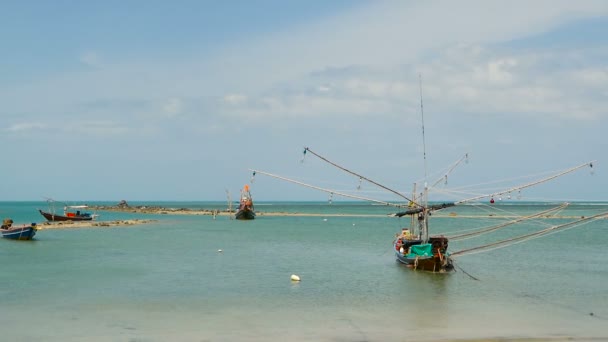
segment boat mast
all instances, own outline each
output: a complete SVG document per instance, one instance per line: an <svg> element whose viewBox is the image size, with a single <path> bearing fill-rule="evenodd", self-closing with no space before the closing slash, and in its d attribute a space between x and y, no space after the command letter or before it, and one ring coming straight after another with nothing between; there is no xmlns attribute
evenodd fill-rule
<svg viewBox="0 0 608 342"><path fill-rule="evenodd" d="M415 215L411 215L411 221L410 226L412 230L412 234L413 234L417 235L420 239L421 230L417 223L417 216ZM417 184L414 182L413 184L412 197L415 201L417 199L416 188Z"/></svg>
<svg viewBox="0 0 608 342"><path fill-rule="evenodd" d="M420 103L420 107L422 128L423 152L424 168L424 188L422 201L424 210L423 209L422 216L418 218L423 220L422 225L421 239L422 239L424 244L428 242L428 194L427 171L427 166L426 151L425 138L424 119L423 104L422 87L421 74L419 74Z"/></svg>

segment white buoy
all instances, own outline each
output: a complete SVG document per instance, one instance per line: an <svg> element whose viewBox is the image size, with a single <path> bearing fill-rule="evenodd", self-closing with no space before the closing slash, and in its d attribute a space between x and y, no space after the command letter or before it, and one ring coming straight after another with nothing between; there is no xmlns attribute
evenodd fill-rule
<svg viewBox="0 0 608 342"><path fill-rule="evenodd" d="M222 249L218 249L218 252L221 253L224 251Z"/></svg>
<svg viewBox="0 0 608 342"><path fill-rule="evenodd" d="M300 277L298 275L292 274L291 276L291 280L294 281L300 282L298 281L300 281Z"/></svg>
<svg viewBox="0 0 608 342"><path fill-rule="evenodd" d="M323 218L323 221L327 221L326 217L324 220Z"/></svg>

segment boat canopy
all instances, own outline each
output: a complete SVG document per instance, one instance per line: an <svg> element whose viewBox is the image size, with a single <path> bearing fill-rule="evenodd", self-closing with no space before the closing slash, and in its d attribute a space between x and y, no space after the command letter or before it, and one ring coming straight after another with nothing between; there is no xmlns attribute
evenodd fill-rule
<svg viewBox="0 0 608 342"><path fill-rule="evenodd" d="M77 209L81 209L88 208L88 206L86 205L75 205L71 206L65 206L68 208Z"/></svg>
<svg viewBox="0 0 608 342"><path fill-rule="evenodd" d="M410 253L406 256L409 258L424 257L428 257L433 256L432 249L432 244L421 244L419 245L414 245L410 247Z"/></svg>

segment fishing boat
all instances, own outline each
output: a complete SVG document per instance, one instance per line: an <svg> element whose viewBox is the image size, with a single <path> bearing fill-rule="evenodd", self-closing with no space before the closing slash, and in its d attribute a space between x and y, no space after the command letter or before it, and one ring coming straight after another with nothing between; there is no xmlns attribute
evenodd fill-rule
<svg viewBox="0 0 608 342"><path fill-rule="evenodd" d="M62 214L58 214L55 209L55 201L48 199L49 207L48 211L44 211L40 209L38 209L41 215L49 221L55 222L58 221L90 221L95 219L99 215L92 213L84 211L89 207L86 205L64 205Z"/></svg>
<svg viewBox="0 0 608 342"><path fill-rule="evenodd" d="M524 189L544 183L587 167L593 168L593 161L581 164L520 185L509 186L487 193L449 202L429 203L429 194L443 179L447 183L448 175L463 161L468 160L468 153L447 169L435 183L427 183L426 156L424 137L424 117L422 101L422 86L420 86L421 92L420 110L422 117L422 129L424 166L424 187L422 192L416 194L416 182L411 196L407 196L393 189L383 185L333 162L308 148L304 148L302 162L307 154L312 155L333 166L359 179L358 190L361 186L361 182L365 181L401 198L405 202L388 202L327 188L323 188L259 170L250 169L253 173L253 178L257 174L261 174L317 190L325 192L330 194L330 200L335 195L405 209L390 216L397 217L410 216L410 225L397 233L391 247L398 262L416 270L444 273L454 270L455 266L454 258L460 256L496 248L505 247L516 242L542 236L564 229L606 217L606 212L578 219L519 236L493 242L454 252L449 251L449 239L457 239L465 237L472 237L493 231L541 216L541 213L515 219L495 226L472 229L469 233L452 236L436 235L430 235L430 218L433 212L455 206L476 203L484 199L489 199L490 206L495 204L495 198L501 199L503 195L510 198L512 193L520 193ZM559 210L568 204L566 203L544 212L545 216L550 212Z"/></svg>
<svg viewBox="0 0 608 342"><path fill-rule="evenodd" d="M4 219L0 231L3 238L18 240L31 240L35 236L37 229L36 223L32 223L29 225L24 225L16 227L13 226L13 220L9 218L10 219Z"/></svg>
<svg viewBox="0 0 608 342"><path fill-rule="evenodd" d="M251 194L249 189L249 185L245 185L241 191L239 206L235 215L235 218L239 220L251 220L255 219L256 214L255 214L253 202Z"/></svg>
<svg viewBox="0 0 608 342"><path fill-rule="evenodd" d="M328 193L331 199L335 195L347 198L361 200L383 205L406 209L389 215L395 217L401 217L410 216L411 222L409 226L401 229L396 235L391 247L398 262L416 270L444 273L454 270L455 266L454 258L464 255L501 247L517 242L549 234L570 227L578 226L584 223L607 217L608 213L602 213L578 219L558 225L554 225L538 231L453 252L449 252L449 241L453 239L471 238L535 218L547 217L553 212L563 209L569 203L565 203L544 211L523 217L518 217L507 222L492 226L472 229L466 233L451 236L430 234L430 218L433 213L447 208L474 203L486 198L491 199L510 194L554 179L587 167L593 168L593 162L584 163L524 184L499 190L489 194L485 194L450 202L428 203L428 194L432 187L426 185L423 192L417 196L410 197L332 162L306 147L303 154L311 154L358 178L359 182L366 181L403 198L404 202L389 202L335 190L323 188L256 169L250 169L255 177L258 173L274 178Z"/></svg>

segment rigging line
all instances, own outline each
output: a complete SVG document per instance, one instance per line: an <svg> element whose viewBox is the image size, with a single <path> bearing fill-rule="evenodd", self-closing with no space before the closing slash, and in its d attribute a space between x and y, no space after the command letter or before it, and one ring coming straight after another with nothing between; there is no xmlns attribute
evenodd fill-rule
<svg viewBox="0 0 608 342"><path fill-rule="evenodd" d="M388 191L395 194L416 205L421 206L415 202L404 195L396 191L374 181L366 177L349 170L327 159L306 147L305 146L305 150L311 153L322 160L348 173L356 176L364 180L368 181L368 182Z"/></svg>
<svg viewBox="0 0 608 342"><path fill-rule="evenodd" d="M500 229L505 227L511 225L521 222L525 220L528 220L542 216L552 212L558 211L563 209L570 204L569 203L565 203L560 206L527 216L520 217L516 219L497 225L484 228L480 230L461 234L449 236L447 237L452 241L462 240L474 237Z"/></svg>
<svg viewBox="0 0 608 342"><path fill-rule="evenodd" d="M389 206L401 208L407 207L407 204L400 204L382 201L374 199L343 193L329 189L327 189L308 184L287 178L269 173L262 171L251 169L248 170L261 174L289 182L307 187L324 192L329 193L333 195L334 194L344 197L356 199L383 204Z"/></svg>
<svg viewBox="0 0 608 342"><path fill-rule="evenodd" d="M476 200L492 196L496 196L515 191L530 187L539 184L543 183L556 178L567 174L575 171L586 166L593 167L593 160L592 162L588 162L571 168L554 175L532 182L519 186L515 187L488 195L483 195L455 202L456 205L459 204Z"/></svg>
<svg viewBox="0 0 608 342"><path fill-rule="evenodd" d="M453 265L463 272L465 274L471 278L472 279L478 281L480 281L480 279L473 276L467 272L462 268L460 266L453 262Z"/></svg>
<svg viewBox="0 0 608 342"><path fill-rule="evenodd" d="M492 250L505 247L520 242L526 241L556 232L559 230L564 230L568 227L572 228L581 225L587 221L601 219L608 215L608 212L602 213L587 217L563 224L554 226L535 232L503 240L480 246L470 248L458 251L451 254L452 257L463 255L472 254L477 251L480 252L488 248L493 247ZM513 242L512 244L508 244L509 242Z"/></svg>

